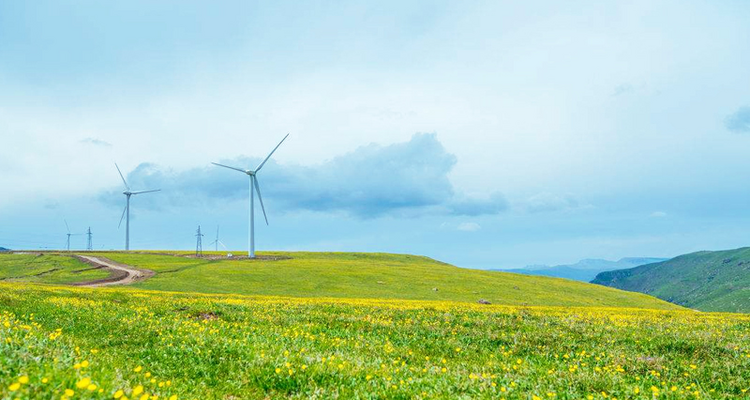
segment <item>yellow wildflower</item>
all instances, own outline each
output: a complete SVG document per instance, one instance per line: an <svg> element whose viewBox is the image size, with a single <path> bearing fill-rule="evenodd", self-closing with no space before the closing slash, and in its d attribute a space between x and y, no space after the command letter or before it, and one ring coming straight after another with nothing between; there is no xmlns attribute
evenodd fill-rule
<svg viewBox="0 0 750 400"><path fill-rule="evenodd" d="M91 382L90 378L87 377L82 379L76 383L76 387L79 389L83 389L88 387L91 383Z"/></svg>

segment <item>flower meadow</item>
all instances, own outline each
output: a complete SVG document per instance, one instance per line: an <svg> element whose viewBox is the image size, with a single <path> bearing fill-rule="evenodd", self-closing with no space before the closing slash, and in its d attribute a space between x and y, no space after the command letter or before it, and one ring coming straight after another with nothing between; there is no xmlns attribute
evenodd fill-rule
<svg viewBox="0 0 750 400"><path fill-rule="evenodd" d="M513 399L717 399L742 398L750 387L750 315L634 309L585 307L577 308L503 306L448 302L216 295L135 290L131 288L93 289L4 283L0 285L0 397L4 399L264 399L271 398L458 399L462 398Z"/></svg>

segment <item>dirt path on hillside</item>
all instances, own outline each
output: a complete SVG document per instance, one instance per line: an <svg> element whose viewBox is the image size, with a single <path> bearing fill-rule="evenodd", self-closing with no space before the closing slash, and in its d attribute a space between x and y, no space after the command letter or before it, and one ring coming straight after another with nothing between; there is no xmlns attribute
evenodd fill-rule
<svg viewBox="0 0 750 400"><path fill-rule="evenodd" d="M156 274L152 270L140 269L124 264L116 262L104 257L99 257L76 255L74 257L94 267L107 270L111 275L107 278L86 282L74 283L75 286L90 287L97 287L115 285L126 285L147 279Z"/></svg>

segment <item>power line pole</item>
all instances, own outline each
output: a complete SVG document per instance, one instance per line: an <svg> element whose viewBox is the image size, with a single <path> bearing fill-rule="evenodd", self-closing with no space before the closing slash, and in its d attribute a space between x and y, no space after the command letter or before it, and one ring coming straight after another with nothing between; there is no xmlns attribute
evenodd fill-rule
<svg viewBox="0 0 750 400"><path fill-rule="evenodd" d="M88 251L92 251L93 250L92 237L92 233L90 227L88 227L88 230L86 234L87 236L87 249Z"/></svg>
<svg viewBox="0 0 750 400"><path fill-rule="evenodd" d="M196 256L201 258L202 254L202 237L205 236L201 233L201 229L199 224L197 231L196 235L195 235L197 239L196 248Z"/></svg>

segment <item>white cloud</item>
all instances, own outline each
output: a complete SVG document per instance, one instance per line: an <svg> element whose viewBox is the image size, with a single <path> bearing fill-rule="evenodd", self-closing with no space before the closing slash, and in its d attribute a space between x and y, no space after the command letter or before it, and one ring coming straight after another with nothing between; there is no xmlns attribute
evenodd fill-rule
<svg viewBox="0 0 750 400"><path fill-rule="evenodd" d="M89 137L82 139L79 141L80 143L96 145L97 146L107 147L111 147L113 145L112 144L106 141L96 138Z"/></svg>
<svg viewBox="0 0 750 400"><path fill-rule="evenodd" d="M473 222L463 222L465 223L460 223L457 228L459 231L473 232L477 231L481 229L481 225L477 223Z"/></svg>
<svg viewBox="0 0 750 400"><path fill-rule="evenodd" d="M525 204L526 210L531 213L562 211L568 211L576 209L590 207L590 205L580 203L576 198L571 195L566 195L562 196L550 193L545 192L534 195L528 198Z"/></svg>
<svg viewBox="0 0 750 400"><path fill-rule="evenodd" d="M495 215L507 210L507 202L502 194L497 192L482 198L467 196L454 188L448 177L456 161L455 156L445 150L435 134L415 134L409 141L385 146L370 144L312 167L276 163L272 158L259 176L262 193L266 199L273 199L281 209L328 212L342 212L362 218L373 218L385 215L416 216L431 214L466 216ZM143 206L153 208L182 207L228 199L244 199L247 194L246 177L212 165L206 165L179 172L156 164L143 163L127 174L128 183L135 188L162 188L161 195L142 200ZM230 160L220 160L222 164L248 168L258 165L261 159L240 157ZM119 190L102 192L101 198L109 203L119 198L116 194Z"/></svg>
<svg viewBox="0 0 750 400"><path fill-rule="evenodd" d="M655 211L650 214L650 217L655 218L662 218L667 216L667 213L663 211Z"/></svg>
<svg viewBox="0 0 750 400"><path fill-rule="evenodd" d="M750 107L745 106L738 109L733 113L726 117L725 122L725 126L731 131L737 133L750 133Z"/></svg>

